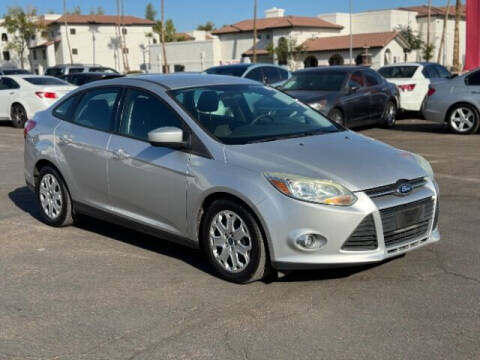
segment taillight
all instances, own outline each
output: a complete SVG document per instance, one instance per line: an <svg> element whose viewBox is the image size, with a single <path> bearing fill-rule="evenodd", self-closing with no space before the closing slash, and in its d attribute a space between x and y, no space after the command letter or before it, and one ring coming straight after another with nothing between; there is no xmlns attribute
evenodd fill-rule
<svg viewBox="0 0 480 360"><path fill-rule="evenodd" d="M40 98L55 99L57 98L57 94L54 92L47 92L39 91L34 93Z"/></svg>
<svg viewBox="0 0 480 360"><path fill-rule="evenodd" d="M428 91L427 95L428 93L428 96L432 96L436 91L433 87L429 87Z"/></svg>
<svg viewBox="0 0 480 360"><path fill-rule="evenodd" d="M36 121L32 120L29 120L25 123L24 128L24 137L25 139L29 131L33 129L36 125L37 124Z"/></svg>
<svg viewBox="0 0 480 360"><path fill-rule="evenodd" d="M416 85L417 84L405 84L401 85L398 85L398 88L403 91L413 91L415 89Z"/></svg>

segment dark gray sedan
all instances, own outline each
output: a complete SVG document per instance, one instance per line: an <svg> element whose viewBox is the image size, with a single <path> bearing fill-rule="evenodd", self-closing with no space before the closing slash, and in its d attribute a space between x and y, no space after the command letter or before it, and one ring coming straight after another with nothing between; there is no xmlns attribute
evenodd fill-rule
<svg viewBox="0 0 480 360"><path fill-rule="evenodd" d="M326 68L311 68L297 71L292 76L280 89L326 115L333 120L345 126L352 127L379 123L391 127L395 124L397 111L399 107L398 98L398 90L395 85L388 82L378 73L366 67L342 66L334 66Z"/></svg>

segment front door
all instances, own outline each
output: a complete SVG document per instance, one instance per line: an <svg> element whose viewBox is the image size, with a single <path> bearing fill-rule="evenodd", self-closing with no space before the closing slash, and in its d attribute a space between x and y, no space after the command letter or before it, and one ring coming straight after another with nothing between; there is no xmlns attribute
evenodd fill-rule
<svg viewBox="0 0 480 360"><path fill-rule="evenodd" d="M355 71L350 75L350 79L347 83L347 93L344 97L344 106L346 113L346 126L356 126L368 123L370 116L370 90L365 85L365 81L361 71Z"/></svg>
<svg viewBox="0 0 480 360"><path fill-rule="evenodd" d="M156 128L173 126L182 128L182 122L170 108L157 96L143 90L129 89L126 94L119 126L117 134L112 136L108 149L110 153L108 164L109 190L113 211L120 215L175 235L184 235L186 226L186 201L188 153L164 147L152 146L148 141L148 132Z"/></svg>
<svg viewBox="0 0 480 360"><path fill-rule="evenodd" d="M102 209L108 209L107 162L107 146L111 133L114 115L121 89L114 87L106 87L90 91L83 95L70 121L62 121L55 131L56 152L62 172L66 178L73 198L83 204Z"/></svg>

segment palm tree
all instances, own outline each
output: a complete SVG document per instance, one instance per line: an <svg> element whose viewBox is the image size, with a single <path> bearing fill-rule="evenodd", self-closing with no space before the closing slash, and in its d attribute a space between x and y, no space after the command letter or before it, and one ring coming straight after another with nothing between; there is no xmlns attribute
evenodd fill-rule
<svg viewBox="0 0 480 360"><path fill-rule="evenodd" d="M255 63L257 59L256 49L257 33L256 21L257 17L257 0L254 0L254 8L253 27L253 51L252 62Z"/></svg>
<svg viewBox="0 0 480 360"><path fill-rule="evenodd" d="M66 2L66 0L63 0L63 11L64 23L66 35L66 39L69 53L70 63L71 64L73 64L73 58L72 53L69 36L67 19Z"/></svg>
<svg viewBox="0 0 480 360"><path fill-rule="evenodd" d="M441 63L442 53L443 48L445 44L445 36L447 29L447 25L449 17L450 7L450 0L448 0L446 10L445 18L444 20L442 33L440 42L438 54L437 59L437 63Z"/></svg>
<svg viewBox="0 0 480 360"><path fill-rule="evenodd" d="M453 56L453 71L457 73L461 72L460 65L460 31L459 26L461 14L462 2L461 0L456 0L455 17L454 43Z"/></svg>
<svg viewBox="0 0 480 360"><path fill-rule="evenodd" d="M162 70L166 73L169 73L166 51L165 42L165 30L164 11L164 0L161 0L161 34L160 32L161 38L162 47L163 59L163 65L164 69Z"/></svg>

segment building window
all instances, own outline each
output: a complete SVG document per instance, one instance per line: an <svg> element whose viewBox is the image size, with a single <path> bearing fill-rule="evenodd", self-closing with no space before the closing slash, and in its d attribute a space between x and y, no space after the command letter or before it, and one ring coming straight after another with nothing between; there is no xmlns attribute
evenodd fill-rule
<svg viewBox="0 0 480 360"><path fill-rule="evenodd" d="M70 28L70 33L71 35L75 35L76 33L76 29L74 28Z"/></svg>
<svg viewBox="0 0 480 360"><path fill-rule="evenodd" d="M32 52L33 59L36 60L37 60L37 53L35 48Z"/></svg>
<svg viewBox="0 0 480 360"><path fill-rule="evenodd" d="M257 34L257 39L260 40L262 39L262 35L260 34L261 33Z"/></svg>
<svg viewBox="0 0 480 360"><path fill-rule="evenodd" d="M386 49L384 55L384 65L387 65L392 63L392 53L390 49Z"/></svg>
<svg viewBox="0 0 480 360"><path fill-rule="evenodd" d="M72 48L72 55L78 55L78 49L76 48Z"/></svg>
<svg viewBox="0 0 480 360"><path fill-rule="evenodd" d="M127 29L126 28L122 28L122 34L125 35L127 34Z"/></svg>
<svg viewBox="0 0 480 360"><path fill-rule="evenodd" d="M304 66L305 68L312 67L317 67L318 65L318 59L314 56L308 56L304 61Z"/></svg>
<svg viewBox="0 0 480 360"><path fill-rule="evenodd" d="M153 38L153 44L156 44L157 43L157 39Z"/></svg>
<svg viewBox="0 0 480 360"><path fill-rule="evenodd" d="M183 72L185 71L185 67L184 65L176 64L174 66L174 72Z"/></svg>
<svg viewBox="0 0 480 360"><path fill-rule="evenodd" d="M31 39L33 42L36 38L35 34L34 33L31 37Z"/></svg>
<svg viewBox="0 0 480 360"><path fill-rule="evenodd" d="M9 51L3 51L3 60L8 61L10 61L10 55Z"/></svg>
<svg viewBox="0 0 480 360"><path fill-rule="evenodd" d="M42 31L41 34L42 39L43 38L47 38L48 34L48 32L46 31Z"/></svg>
<svg viewBox="0 0 480 360"><path fill-rule="evenodd" d="M1 38L2 41L6 42L8 41L8 37L7 33L2 33Z"/></svg>
<svg viewBox="0 0 480 360"><path fill-rule="evenodd" d="M271 37L271 35L270 34L266 34L266 38L268 41Z"/></svg>
<svg viewBox="0 0 480 360"><path fill-rule="evenodd" d="M124 54L128 54L129 53L129 49L127 48L123 48L123 52Z"/></svg>
<svg viewBox="0 0 480 360"><path fill-rule="evenodd" d="M329 65L331 66L340 65L344 65L344 58L339 54L333 54L329 59Z"/></svg>
<svg viewBox="0 0 480 360"><path fill-rule="evenodd" d="M42 56L43 60L46 60L46 56L47 58L46 53L46 48L45 48L43 49L42 50Z"/></svg>

